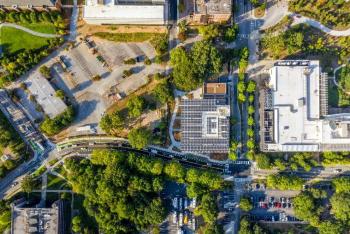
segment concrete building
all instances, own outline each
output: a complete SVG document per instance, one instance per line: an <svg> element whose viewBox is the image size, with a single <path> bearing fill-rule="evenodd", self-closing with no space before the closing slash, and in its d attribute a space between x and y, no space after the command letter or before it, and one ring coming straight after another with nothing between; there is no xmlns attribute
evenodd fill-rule
<svg viewBox="0 0 350 234"><path fill-rule="evenodd" d="M221 23L229 21L231 16L232 10L232 0L194 0L194 10L192 18L193 22L196 23L204 24L211 23Z"/></svg>
<svg viewBox="0 0 350 234"><path fill-rule="evenodd" d="M36 101L43 109L46 115L47 115L51 118L53 118L65 111L67 109L67 105L58 97L56 96L56 92L48 80L41 75L39 71L36 71L33 75L29 76L27 80L24 82L29 90L30 94L34 96Z"/></svg>
<svg viewBox="0 0 350 234"><path fill-rule="evenodd" d="M181 122L181 150L185 152L193 152L205 154L215 154L228 153L229 149L230 125L230 106L227 100L223 95L226 94L226 84L220 84L217 83L213 84L204 84L204 92L203 99L188 99L182 100L180 104ZM216 93L218 96L215 97Z"/></svg>
<svg viewBox="0 0 350 234"><path fill-rule="evenodd" d="M127 24L150 25L165 25L168 17L168 7L167 0L87 0L83 10L83 19L89 24L95 24L99 25L106 24Z"/></svg>
<svg viewBox="0 0 350 234"><path fill-rule="evenodd" d="M60 0L0 0L0 10L51 10L60 10L62 5Z"/></svg>
<svg viewBox="0 0 350 234"><path fill-rule="evenodd" d="M270 70L270 79L268 85L269 86L264 95L264 99L262 119L262 151L299 152L341 151L346 151L350 150L350 113L331 115L328 114L328 78L326 73L322 73L318 61L292 60L294 61L278 61Z"/></svg>
<svg viewBox="0 0 350 234"><path fill-rule="evenodd" d="M53 204L52 208L22 208L15 206L12 207L11 228L11 234L25 234L29 233L52 234L64 234L66 229L64 220L63 211L64 202L60 200Z"/></svg>

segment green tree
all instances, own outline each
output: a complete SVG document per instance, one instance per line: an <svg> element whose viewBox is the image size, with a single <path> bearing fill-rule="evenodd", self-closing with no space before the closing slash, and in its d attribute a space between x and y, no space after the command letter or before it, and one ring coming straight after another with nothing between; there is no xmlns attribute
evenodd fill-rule
<svg viewBox="0 0 350 234"><path fill-rule="evenodd" d="M219 25L215 24L210 24L208 25L203 25L199 27L199 34L201 34L203 38L203 39L207 40L211 40L219 36L220 34Z"/></svg>
<svg viewBox="0 0 350 234"><path fill-rule="evenodd" d="M341 193L336 193L332 196L330 200L331 204L332 207L331 212L338 220L342 221L348 225L350 224L350 193L346 192L339 192Z"/></svg>
<svg viewBox="0 0 350 234"><path fill-rule="evenodd" d="M329 221L329 220L321 223L318 228L320 234L332 234L339 233L339 234L344 232L344 228L342 224L338 222L334 221Z"/></svg>
<svg viewBox="0 0 350 234"><path fill-rule="evenodd" d="M56 96L57 97L63 100L65 98L65 94L63 90L57 90L55 94Z"/></svg>
<svg viewBox="0 0 350 234"><path fill-rule="evenodd" d="M332 183L335 188L336 193L347 192L349 192L350 190L350 178L344 177L338 177L340 178L336 178L332 180Z"/></svg>
<svg viewBox="0 0 350 234"><path fill-rule="evenodd" d="M166 79L166 81L162 82L157 85L153 91L153 93L154 95L161 104L164 104L168 102L173 100L173 96L171 88L169 83Z"/></svg>
<svg viewBox="0 0 350 234"><path fill-rule="evenodd" d="M319 223L318 218L320 211L317 207L316 202L312 195L308 192L302 192L297 196L293 199L293 203L295 214L296 217L302 220L308 221L309 222L314 226L315 226Z"/></svg>
<svg viewBox="0 0 350 234"><path fill-rule="evenodd" d="M144 111L145 105L145 100L143 97L137 96L133 96L133 97L129 99L127 103L128 111L128 112L130 116L135 118L141 116L143 109Z"/></svg>
<svg viewBox="0 0 350 234"><path fill-rule="evenodd" d="M247 92L249 93L253 93L254 92L256 88L256 84L253 80L249 80L247 88Z"/></svg>
<svg viewBox="0 0 350 234"><path fill-rule="evenodd" d="M170 178L177 181L183 182L184 178L185 178L186 172L182 165L178 162L176 161L172 161L172 162L168 164L164 167L164 171L165 175L166 175Z"/></svg>
<svg viewBox="0 0 350 234"><path fill-rule="evenodd" d="M246 212L250 211L253 207L253 206L249 198L248 197L245 197L241 198L239 205L240 209Z"/></svg>
<svg viewBox="0 0 350 234"><path fill-rule="evenodd" d="M215 222L218 214L218 208L217 206L215 197L212 194L208 193L209 194L204 194L202 197L200 205L196 208L194 212L196 216L202 216L204 220L207 224L211 224Z"/></svg>
<svg viewBox="0 0 350 234"><path fill-rule="evenodd" d="M41 66L39 70L40 72L45 78L50 79L51 77L51 73L49 68L45 65Z"/></svg>
<svg viewBox="0 0 350 234"><path fill-rule="evenodd" d="M72 220L72 231L76 233L80 233L82 229L82 220L81 216L74 216Z"/></svg>
<svg viewBox="0 0 350 234"><path fill-rule="evenodd" d="M272 163L269 156L265 154L257 154L256 156L255 154L255 159L257 163L258 168L263 169L271 169L272 165Z"/></svg>
<svg viewBox="0 0 350 234"><path fill-rule="evenodd" d="M267 178L267 187L276 189L285 190L301 190L303 185L305 181L302 179L296 176L281 175L277 174L275 175L269 175Z"/></svg>
<svg viewBox="0 0 350 234"><path fill-rule="evenodd" d="M111 114L107 114L103 115L101 119L99 124L102 130L109 134L118 133L123 129L125 124L125 120L122 115L119 111L116 111Z"/></svg>
<svg viewBox="0 0 350 234"><path fill-rule="evenodd" d="M174 83L177 88L187 91L195 89L211 76L220 72L222 67L222 60L220 54L216 48L210 42L206 41L199 41L194 44L190 52L186 52L183 47L178 47L172 50L170 54L170 62L173 67L173 73Z"/></svg>
<svg viewBox="0 0 350 234"><path fill-rule="evenodd" d="M235 24L234 25L226 29L225 34L223 39L225 40L223 41L230 42L234 42L232 41L236 40L238 30L238 26L239 25Z"/></svg>
<svg viewBox="0 0 350 234"><path fill-rule="evenodd" d="M35 183L34 184L34 180L32 176L28 175L24 177L21 183L21 187L24 192L29 193L33 191Z"/></svg>
<svg viewBox="0 0 350 234"><path fill-rule="evenodd" d="M137 128L131 130L128 135L128 139L131 146L138 149L141 149L147 146L151 140L151 131L145 128Z"/></svg>

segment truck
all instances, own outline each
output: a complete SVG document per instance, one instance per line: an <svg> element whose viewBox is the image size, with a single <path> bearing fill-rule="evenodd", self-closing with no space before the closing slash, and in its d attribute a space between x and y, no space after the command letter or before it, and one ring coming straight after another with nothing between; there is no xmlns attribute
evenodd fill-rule
<svg viewBox="0 0 350 234"><path fill-rule="evenodd" d="M176 209L178 208L178 199L179 198L175 197L172 202L173 202L173 208Z"/></svg>

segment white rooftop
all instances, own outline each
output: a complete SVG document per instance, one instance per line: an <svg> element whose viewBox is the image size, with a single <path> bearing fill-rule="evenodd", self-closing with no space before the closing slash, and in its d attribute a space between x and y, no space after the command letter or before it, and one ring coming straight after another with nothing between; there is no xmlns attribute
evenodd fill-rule
<svg viewBox="0 0 350 234"><path fill-rule="evenodd" d="M320 79L321 73L318 61L289 61L289 65L284 62L276 63L274 67L270 69L270 80L269 85L272 91L272 99L274 134L274 139L275 143L267 144L268 150L281 151L322 151L326 146L332 145L337 148L337 144L350 144L350 133L348 125L350 119L344 118L344 114L337 116L327 116L321 119L320 112Z"/></svg>
<svg viewBox="0 0 350 234"><path fill-rule="evenodd" d="M66 105L61 99L56 96L56 92L55 91L48 80L43 77L37 70L33 75L29 76L25 83L26 83L27 87L31 94L35 96L36 100L43 109L45 113L46 114L51 118L55 117L66 110L67 106Z"/></svg>
<svg viewBox="0 0 350 234"><path fill-rule="evenodd" d="M141 5L134 4L126 5L127 4L119 5L109 4L101 5L95 4L95 1L91 0L84 6L83 13L83 17L86 22L90 24L137 24L160 25L164 25L165 23L166 16L165 6L161 4L162 5Z"/></svg>

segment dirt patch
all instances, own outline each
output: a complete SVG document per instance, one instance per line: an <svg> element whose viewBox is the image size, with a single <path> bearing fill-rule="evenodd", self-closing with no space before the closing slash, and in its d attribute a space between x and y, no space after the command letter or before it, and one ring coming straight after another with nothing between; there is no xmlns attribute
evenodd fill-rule
<svg viewBox="0 0 350 234"><path fill-rule="evenodd" d="M216 154L212 153L214 154L210 154L210 158L215 160L219 160L223 161L228 159L228 155L226 154L214 153Z"/></svg>
<svg viewBox="0 0 350 234"><path fill-rule="evenodd" d="M128 96L123 99L116 102L106 110L107 111L105 112L110 114L117 110L121 110L126 108L128 100L134 95L135 96L142 96L148 93L151 93L152 91L156 86L159 82L159 81L152 79L150 82L145 85L134 92L129 94Z"/></svg>
<svg viewBox="0 0 350 234"><path fill-rule="evenodd" d="M182 136L181 133L182 132L173 132L173 133L175 140L180 142L182 137L180 136Z"/></svg>
<svg viewBox="0 0 350 234"><path fill-rule="evenodd" d="M83 21L79 21L78 26L78 31L82 36L91 35L98 32L119 33L133 33L137 32L154 33L167 33L167 30L165 26L133 26L127 25L129 26L123 25L91 25L87 24Z"/></svg>

